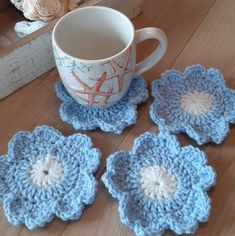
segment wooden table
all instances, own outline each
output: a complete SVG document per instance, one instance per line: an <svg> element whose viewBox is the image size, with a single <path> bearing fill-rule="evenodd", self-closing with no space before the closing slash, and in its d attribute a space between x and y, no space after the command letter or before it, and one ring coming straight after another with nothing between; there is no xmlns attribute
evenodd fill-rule
<svg viewBox="0 0 235 236"><path fill-rule="evenodd" d="M218 67L224 75L229 87L235 88L235 0L144 0L144 13L134 20L136 28L148 26L156 26L162 28L167 34L169 41L169 47L166 55L159 64L143 75L149 83L156 78L165 70L171 68L182 70L188 65L199 63L207 67ZM119 136L99 131L84 132L91 137L94 143L102 152L102 164L96 176L99 182L99 190L94 204L86 208L80 220L65 223L55 219L44 228L32 231L27 230L24 226L13 227L8 223L1 209L0 218L0 236L14 236L18 235L25 236L33 235L54 236L130 236L134 233L121 224L117 210L117 202L110 197L99 178L105 170L105 162L108 155L119 149L127 150L131 148L134 138L148 130L156 131L154 124L149 120L148 111L151 98L147 103L139 107L137 124L127 129ZM0 153L4 154L7 150L7 143L14 133L21 130L32 130L37 126L45 124L53 126L66 135L74 133L75 129L61 121L58 110L61 102L55 97L54 84L59 79L57 70L54 69L0 102ZM232 125L229 135L221 145L208 144L200 147L207 153L209 162L215 169L217 173L217 184L209 193L212 199L212 212L208 223L200 225L196 235L207 236L235 236L235 129ZM149 54L156 45L151 40L140 45L138 52L139 59ZM196 145L192 140L183 135L179 135L179 139L182 145L191 144Z"/></svg>

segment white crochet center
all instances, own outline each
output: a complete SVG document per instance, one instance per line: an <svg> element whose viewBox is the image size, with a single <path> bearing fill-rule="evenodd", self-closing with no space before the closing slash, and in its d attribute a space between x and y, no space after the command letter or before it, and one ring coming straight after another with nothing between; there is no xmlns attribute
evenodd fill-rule
<svg viewBox="0 0 235 236"><path fill-rule="evenodd" d="M172 196L175 192L177 188L177 181L174 175L169 171L163 167L160 167L156 165L155 166L145 167L141 168L140 175L141 176L140 181L141 186L145 194L146 195L152 199L161 201L166 199Z"/></svg>
<svg viewBox="0 0 235 236"><path fill-rule="evenodd" d="M48 155L45 159L41 159L36 161L33 165L30 174L30 178L33 184L39 187L47 188L48 187L51 185L55 185L59 180L62 176L64 171L63 166L58 162L56 157Z"/></svg>
<svg viewBox="0 0 235 236"><path fill-rule="evenodd" d="M189 92L181 96L181 106L184 110L192 115L201 115L207 113L211 108L213 104L213 97L211 94L203 92L193 91L194 92Z"/></svg>

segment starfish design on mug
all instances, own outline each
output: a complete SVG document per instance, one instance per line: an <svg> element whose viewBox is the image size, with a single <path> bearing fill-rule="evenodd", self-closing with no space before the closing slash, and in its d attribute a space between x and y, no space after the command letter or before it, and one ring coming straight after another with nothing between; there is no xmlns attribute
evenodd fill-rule
<svg viewBox="0 0 235 236"><path fill-rule="evenodd" d="M76 75L74 71L71 72L73 76L73 77L83 88L83 90L67 86L67 87L77 95L84 101L86 101L88 106L92 106L93 104L102 103L102 105L106 105L108 102L108 100L112 94L115 94L121 92L123 88L123 79L126 74L131 72L132 71L128 66L130 58L131 50L131 48L129 48L125 57L123 61L122 65L120 65L116 62L114 60L110 60L108 63L112 68L114 72L108 76L107 75L107 71L103 72L101 76L97 78L88 78L91 80L95 80L96 82L94 86L93 87L89 86L80 79L78 75ZM117 77L118 83L118 91L114 93L113 92L113 87L111 87L106 91L100 91L101 86L103 85L105 81L112 79L116 79ZM100 101L95 101L95 96L100 96L104 98L102 102ZM86 94L88 95L88 99L86 99L80 96L80 94Z"/></svg>
<svg viewBox="0 0 235 236"><path fill-rule="evenodd" d="M122 65L120 65L116 62L114 60L110 60L109 63L112 68L114 72L109 78L112 79L116 77L117 77L118 81L119 89L118 93L119 92L122 90L123 86L123 79L125 75L133 71L129 68L128 67L129 62L131 53L131 49L130 47L127 51L127 54L123 61Z"/></svg>
<svg viewBox="0 0 235 236"><path fill-rule="evenodd" d="M109 79L109 77L107 77L107 73L106 71L102 73L101 78L100 76L97 80L97 83L92 87L89 86L85 83L72 71L73 78L83 87L83 90L73 88L68 86L68 88L77 94L82 100L86 101L88 106L92 106L94 104L99 102L94 101L96 96L101 96L105 98L103 102L103 104L104 106L107 102L112 93L113 89L112 87L106 92L99 91L104 82L105 81ZM88 100L85 99L79 96L79 94L87 94L88 96Z"/></svg>

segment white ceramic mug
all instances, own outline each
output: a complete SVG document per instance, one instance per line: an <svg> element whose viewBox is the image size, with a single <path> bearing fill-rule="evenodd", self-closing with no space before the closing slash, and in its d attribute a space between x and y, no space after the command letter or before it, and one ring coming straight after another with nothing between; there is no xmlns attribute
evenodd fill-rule
<svg viewBox="0 0 235 236"><path fill-rule="evenodd" d="M167 39L165 34L162 30L153 27L145 28L135 31L132 23L125 15L118 11L110 8L97 6L92 6L78 9L67 14L60 19L54 28L52 37L53 47L56 63L60 76L65 87L71 96L80 104L95 107L107 107L117 102L124 96L128 89L134 76L141 74L156 64L162 57L165 53L167 48ZM136 44L147 39L155 39L159 41L159 45L152 54L136 65Z"/></svg>

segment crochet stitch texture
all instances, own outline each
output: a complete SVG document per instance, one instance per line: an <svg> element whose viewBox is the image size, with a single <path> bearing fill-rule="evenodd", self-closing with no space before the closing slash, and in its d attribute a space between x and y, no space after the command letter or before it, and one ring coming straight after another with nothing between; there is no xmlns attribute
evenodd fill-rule
<svg viewBox="0 0 235 236"><path fill-rule="evenodd" d="M186 68L183 74L175 70L168 70L161 75L160 79L152 82L152 94L154 101L150 107L150 118L159 126L160 130L167 130L176 133L184 132L199 144L203 144L209 142L221 143L229 132L229 123L235 123L235 91L226 87L223 76L217 69L213 68L206 69L199 65L193 65Z"/></svg>
<svg viewBox="0 0 235 236"><path fill-rule="evenodd" d="M119 151L111 155L107 160L107 169L102 178L103 181L111 195L119 200L119 210L121 221L132 229L137 236L151 236L162 235L167 228L178 234L189 233L193 233L197 229L199 222L204 222L208 220L211 206L211 202L206 192L215 182L216 175L212 167L207 164L207 160L205 154L197 148L191 146L181 147L175 137L162 133L158 135L149 133L145 133L134 141L134 145L131 151L127 152L123 151Z"/></svg>
<svg viewBox="0 0 235 236"><path fill-rule="evenodd" d="M14 225L22 224L23 223L30 229L43 226L55 217L58 217L65 221L78 219L81 215L85 205L91 204L94 200L97 189L97 181L92 174L98 169L100 161L100 151L93 147L92 143L89 137L81 134L75 134L67 137L63 136L60 132L51 127L43 126L35 129L32 133L23 131L15 134L8 144L8 153L0 158L0 199L2 200L4 212L9 222Z"/></svg>
<svg viewBox="0 0 235 236"><path fill-rule="evenodd" d="M68 93L63 85L61 81L56 83L55 88L58 97L62 100L62 104L60 108L60 115L63 121L73 125L74 129L91 130L98 128L104 131L119 134L123 131L124 128L130 125L135 123L137 118L137 106L138 104L147 100L148 96L147 84L142 77L135 77L132 82L128 92L119 102L109 107L105 108L95 108L83 106L77 103Z"/></svg>

